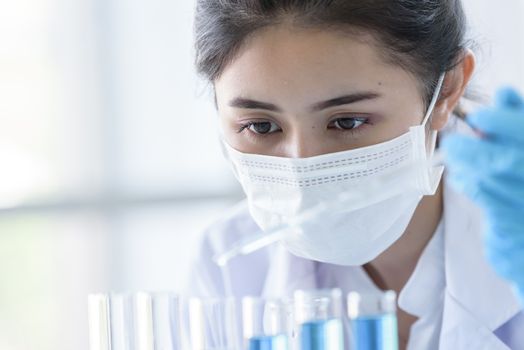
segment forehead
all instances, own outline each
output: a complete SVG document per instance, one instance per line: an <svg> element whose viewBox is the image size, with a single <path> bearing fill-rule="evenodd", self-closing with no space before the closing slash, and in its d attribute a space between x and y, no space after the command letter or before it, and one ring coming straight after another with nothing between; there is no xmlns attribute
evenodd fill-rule
<svg viewBox="0 0 524 350"><path fill-rule="evenodd" d="M233 61L227 65L215 84L217 96L235 94L265 96L273 96L277 94L285 99L302 94L308 96L321 93L330 96L342 90L403 87L409 82L414 86L416 82L413 76L399 67L387 61L379 45L370 34L356 32L352 34L337 31L304 29L287 26L275 26L263 30L250 37Z"/></svg>

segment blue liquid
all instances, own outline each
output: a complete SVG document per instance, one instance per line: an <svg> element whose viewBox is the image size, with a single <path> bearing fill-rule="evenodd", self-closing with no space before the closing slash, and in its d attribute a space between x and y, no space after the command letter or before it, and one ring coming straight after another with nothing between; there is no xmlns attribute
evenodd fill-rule
<svg viewBox="0 0 524 350"><path fill-rule="evenodd" d="M301 350L343 350L344 339L343 335L342 322L338 319L331 319L329 320L310 321L301 325L300 339L301 341Z"/></svg>
<svg viewBox="0 0 524 350"><path fill-rule="evenodd" d="M248 350L288 350L288 337L283 334L282 335L270 336L263 336L253 337L249 339Z"/></svg>
<svg viewBox="0 0 524 350"><path fill-rule="evenodd" d="M392 314L384 314L386 315L381 315L362 317L352 320L352 327L354 342L354 349L359 350L398 350L398 336L396 315Z"/></svg>

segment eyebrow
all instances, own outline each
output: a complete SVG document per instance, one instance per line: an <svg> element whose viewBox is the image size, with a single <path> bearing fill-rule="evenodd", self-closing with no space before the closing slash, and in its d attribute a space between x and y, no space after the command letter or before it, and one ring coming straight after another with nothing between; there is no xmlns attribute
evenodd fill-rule
<svg viewBox="0 0 524 350"><path fill-rule="evenodd" d="M275 105L270 103L258 101L250 99L238 97L234 99L229 103L229 106L238 108L249 109L260 109L272 111L277 112L281 112L281 109Z"/></svg>
<svg viewBox="0 0 524 350"><path fill-rule="evenodd" d="M313 105L312 108L313 111L320 111L329 108L368 100L376 99L382 96L378 93L374 92L360 92L358 93L350 94L341 96L325 101L320 102Z"/></svg>
<svg viewBox="0 0 524 350"><path fill-rule="evenodd" d="M380 93L372 92L360 92L341 96L314 104L311 108L312 111L320 111L329 108L374 99L381 97ZM230 101L229 106L238 108L249 109L259 109L277 112L282 112L281 108L274 104L241 97L237 97Z"/></svg>

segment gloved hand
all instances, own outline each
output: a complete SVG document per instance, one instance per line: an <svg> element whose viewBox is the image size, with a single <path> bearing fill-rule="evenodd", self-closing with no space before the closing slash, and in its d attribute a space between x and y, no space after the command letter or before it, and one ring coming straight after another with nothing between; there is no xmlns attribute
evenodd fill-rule
<svg viewBox="0 0 524 350"><path fill-rule="evenodd" d="M444 138L442 146L446 155L449 184L457 190L466 194L484 210L486 221L485 244L488 259L499 274L515 283L524 306L524 100L513 89L502 89L497 93L494 106L480 110L468 116L467 121L478 133L478 137L455 134Z"/></svg>

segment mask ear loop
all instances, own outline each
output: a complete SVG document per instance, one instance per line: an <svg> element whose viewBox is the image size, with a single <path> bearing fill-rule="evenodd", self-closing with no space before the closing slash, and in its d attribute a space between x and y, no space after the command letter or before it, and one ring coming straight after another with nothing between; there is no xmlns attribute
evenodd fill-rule
<svg viewBox="0 0 524 350"><path fill-rule="evenodd" d="M433 112L440 95L445 78L447 72L443 72L440 76L431 101L428 108L421 125L425 127ZM434 131L430 131L430 147L427 153L429 158L433 157L434 150L435 150L437 135L437 131L433 130Z"/></svg>
<svg viewBox="0 0 524 350"><path fill-rule="evenodd" d="M435 167L428 167L428 172L424 172L421 178L421 184L424 194L434 194L438 187L439 181L442 175L443 167L439 166ZM426 114L421 125L423 134L426 134L426 128L440 95L446 73L444 71L440 76ZM425 143L426 150L425 154L426 160L433 161L435 151L437 136L437 130L429 130L429 144Z"/></svg>
<svg viewBox="0 0 524 350"><path fill-rule="evenodd" d="M425 116L423 120L422 124L424 127L432 114L435 106L440 96L440 94L446 74L445 72L440 75L440 76L436 86L435 91L432 98Z"/></svg>

